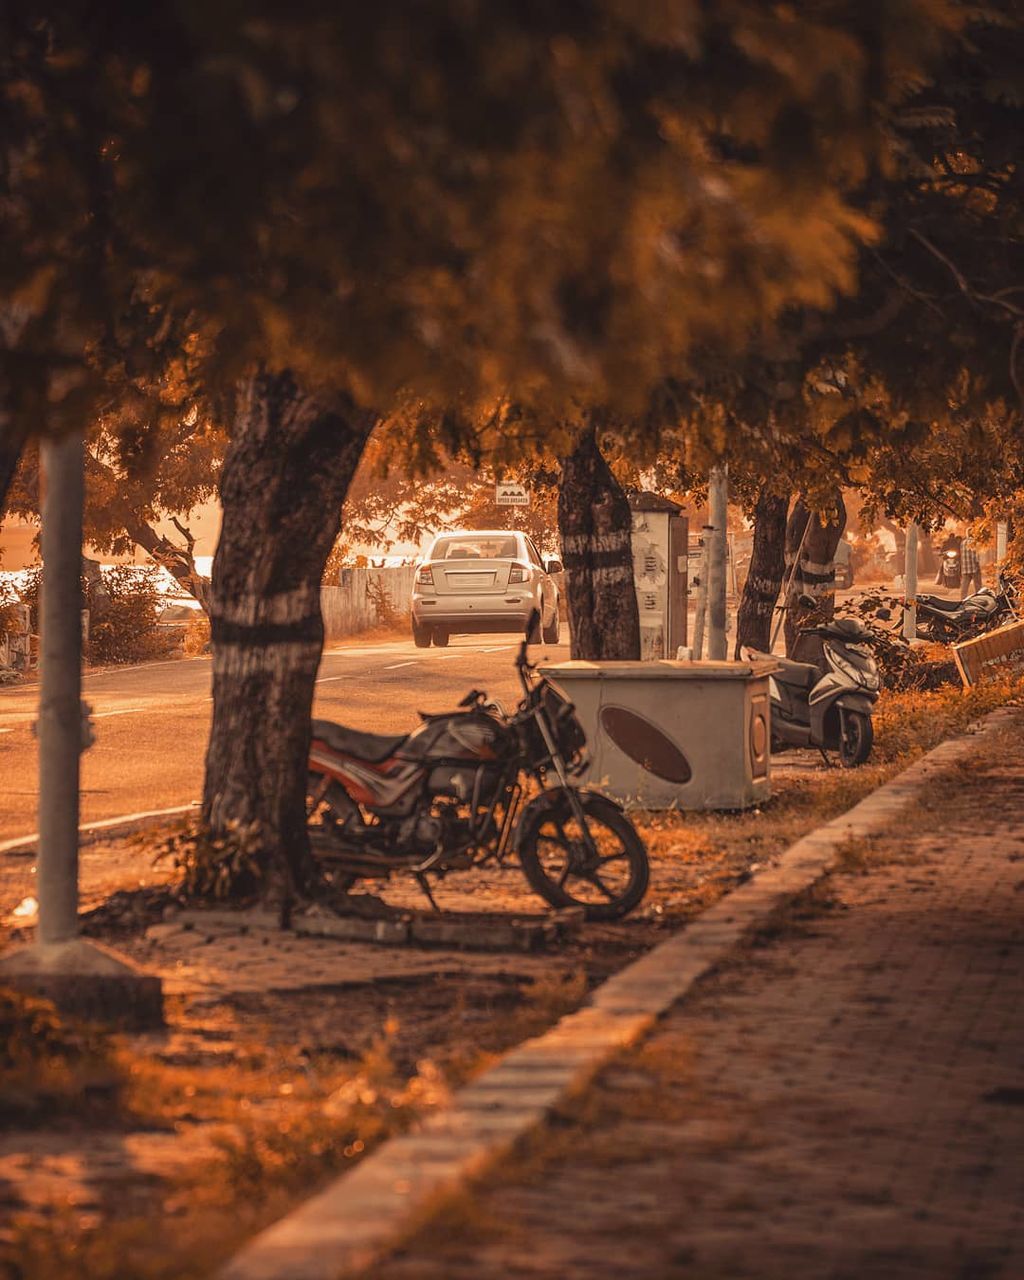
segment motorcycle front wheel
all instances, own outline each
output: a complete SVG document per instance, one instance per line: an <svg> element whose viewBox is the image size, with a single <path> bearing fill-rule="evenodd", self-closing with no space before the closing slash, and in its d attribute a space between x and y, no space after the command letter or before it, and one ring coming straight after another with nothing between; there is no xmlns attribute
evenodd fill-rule
<svg viewBox="0 0 1024 1280"><path fill-rule="evenodd" d="M614 802L595 792L578 791L587 830L583 831L567 792L562 791L554 803L525 814L517 845L522 868L530 887L555 908L583 907L585 920L604 921L620 919L637 906L648 888L649 864L646 848L629 819Z"/></svg>
<svg viewBox="0 0 1024 1280"><path fill-rule="evenodd" d="M855 767L865 762L869 757L873 743L873 725L871 717L860 712L844 710L840 709L840 736L839 753L842 766L848 768Z"/></svg>

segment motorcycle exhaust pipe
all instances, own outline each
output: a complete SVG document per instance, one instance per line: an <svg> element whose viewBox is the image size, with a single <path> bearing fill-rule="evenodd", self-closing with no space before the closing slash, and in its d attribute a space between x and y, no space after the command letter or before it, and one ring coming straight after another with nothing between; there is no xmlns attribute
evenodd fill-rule
<svg viewBox="0 0 1024 1280"><path fill-rule="evenodd" d="M310 831L310 842L314 855L323 862L356 875L373 876L385 876L391 872L416 868L422 861L421 857L411 856L399 857L374 853L370 851L341 846L331 837Z"/></svg>

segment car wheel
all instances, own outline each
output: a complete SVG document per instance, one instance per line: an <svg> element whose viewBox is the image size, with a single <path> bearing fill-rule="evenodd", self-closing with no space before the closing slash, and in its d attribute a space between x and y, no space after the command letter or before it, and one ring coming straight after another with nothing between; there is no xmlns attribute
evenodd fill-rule
<svg viewBox="0 0 1024 1280"><path fill-rule="evenodd" d="M448 630L443 628L438 627L433 630L433 643L438 647L447 647L449 643L450 634Z"/></svg>
<svg viewBox="0 0 1024 1280"><path fill-rule="evenodd" d="M415 617L412 622L412 632L414 643L416 647L425 648L429 647L431 642L431 633L432 629L429 624L416 622Z"/></svg>
<svg viewBox="0 0 1024 1280"><path fill-rule="evenodd" d="M543 628L543 640L545 644L555 645L560 642L560 619L557 605L553 611L551 622Z"/></svg>

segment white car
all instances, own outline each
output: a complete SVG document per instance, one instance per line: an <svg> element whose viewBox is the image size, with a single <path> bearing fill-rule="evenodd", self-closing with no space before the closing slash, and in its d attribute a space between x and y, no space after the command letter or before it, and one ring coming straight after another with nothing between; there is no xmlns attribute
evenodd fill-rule
<svg viewBox="0 0 1024 1280"><path fill-rule="evenodd" d="M541 622L529 638L532 643L558 643L560 636L559 591L551 575L563 572L559 559L543 561L532 539L516 530L475 530L444 533L436 537L416 572L411 603L413 639L417 647L444 646L452 633L526 632L533 610L539 611Z"/></svg>

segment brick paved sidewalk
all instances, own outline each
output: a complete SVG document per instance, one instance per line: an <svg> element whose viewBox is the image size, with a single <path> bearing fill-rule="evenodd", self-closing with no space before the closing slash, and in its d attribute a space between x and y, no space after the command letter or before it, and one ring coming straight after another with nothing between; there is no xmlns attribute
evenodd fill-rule
<svg viewBox="0 0 1024 1280"><path fill-rule="evenodd" d="M936 780L930 799L892 837L851 853L846 869L678 1006L649 1041L605 1072L593 1089L524 1156L445 1214L374 1275L379 1280L509 1280L515 1276L719 1280L855 1280L1021 1280L1024 1268L1024 775L1019 733L1006 735L968 768Z"/></svg>

